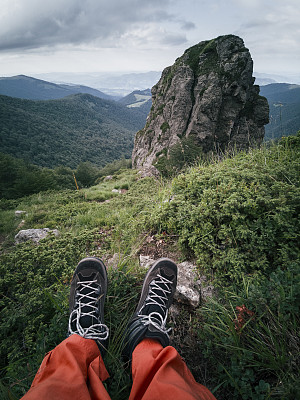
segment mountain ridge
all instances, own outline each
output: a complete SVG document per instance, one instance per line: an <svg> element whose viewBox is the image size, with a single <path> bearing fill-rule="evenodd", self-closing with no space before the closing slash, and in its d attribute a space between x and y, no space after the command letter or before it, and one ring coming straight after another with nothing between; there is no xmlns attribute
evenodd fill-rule
<svg viewBox="0 0 300 400"><path fill-rule="evenodd" d="M108 100L113 100L114 98L96 89L87 86L74 84L70 85L64 84L58 84L35 78L24 75L19 75L11 77L0 77L0 94L3 95L30 100L46 100L59 99L73 94L84 93L90 94L96 97Z"/></svg>

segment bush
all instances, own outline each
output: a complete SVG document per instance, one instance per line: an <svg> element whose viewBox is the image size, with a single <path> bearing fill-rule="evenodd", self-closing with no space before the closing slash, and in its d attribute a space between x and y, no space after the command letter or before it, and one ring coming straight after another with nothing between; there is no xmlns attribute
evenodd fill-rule
<svg viewBox="0 0 300 400"><path fill-rule="evenodd" d="M190 166L195 163L201 159L205 159L201 148L194 137L191 136L187 138L184 138L176 144L169 150L168 155L163 153L157 155L157 159L154 165L160 172L164 177L170 178L175 176L185 167Z"/></svg>
<svg viewBox="0 0 300 400"><path fill-rule="evenodd" d="M179 236L179 241L183 249L193 253L197 258L199 265L216 280L215 284L223 285L240 282L244 275L268 275L279 267L287 267L299 260L299 231L300 193L298 177L299 165L299 149L300 135L294 144L287 140L283 140L280 145L247 153L240 153L236 156L206 167L196 167L174 179L171 196L172 200L163 204L157 215L160 229L175 233Z"/></svg>

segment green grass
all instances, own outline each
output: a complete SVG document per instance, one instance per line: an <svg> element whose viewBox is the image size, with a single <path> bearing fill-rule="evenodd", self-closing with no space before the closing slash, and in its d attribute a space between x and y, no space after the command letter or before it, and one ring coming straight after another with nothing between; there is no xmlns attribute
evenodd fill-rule
<svg viewBox="0 0 300 400"><path fill-rule="evenodd" d="M137 172L133 170L118 170L111 180L102 180L95 186L77 191L43 192L16 200L0 200L0 236L1 242L0 265L0 312L1 318L0 371L1 379L0 394L4 400L18 398L26 392L45 353L66 337L69 287L73 271L79 260L88 255L109 259L115 254L115 263L108 268L109 286L105 310L105 320L111 330L109 346L105 361L111 376L106 384L112 399L128 398L131 383L130 372L122 363L120 358L123 329L137 302L144 274L138 265L138 255L142 248L149 245L146 240L149 235L163 238L169 252L174 244L181 249L177 259L196 258L199 270L213 282L217 290L214 298L208 300L193 311L181 306L180 315L172 319L175 334L173 341L184 357L198 381L205 384L221 399L295 399L299 394L296 375L299 368L299 314L300 294L299 261L299 136L283 139L279 144L213 161L194 166L172 180L159 181L149 178L137 180ZM14 239L20 220L13 215L16 209L27 211L23 229L46 227L60 230L60 237L49 236L37 245L27 243L15 246ZM244 306L255 314L244 314L244 323L237 327L238 308ZM112 192L113 189L127 189L123 194ZM194 338L189 346L186 336Z"/></svg>

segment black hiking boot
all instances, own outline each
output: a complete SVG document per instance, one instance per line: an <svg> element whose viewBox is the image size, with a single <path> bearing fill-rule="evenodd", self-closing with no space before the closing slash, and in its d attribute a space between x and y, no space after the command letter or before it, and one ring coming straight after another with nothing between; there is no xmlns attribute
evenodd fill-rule
<svg viewBox="0 0 300 400"><path fill-rule="evenodd" d="M177 267L174 262L167 258L162 258L155 262L153 266L148 271L145 278L140 299L136 310L129 322L127 326L125 337L125 346L123 350L123 358L126 360L131 360L133 351L139 342L145 338L156 339L165 347L169 345L169 333L171 329L166 329L166 322L169 308L172 302L176 288L177 280Z"/></svg>
<svg viewBox="0 0 300 400"><path fill-rule="evenodd" d="M109 334L109 329L104 323L104 305L107 288L107 274L105 265L100 259L93 257L89 257L80 261L74 273L71 285L69 304L70 312L68 332L68 336L73 334L77 334L84 338L95 340L102 354L106 346L106 342Z"/></svg>

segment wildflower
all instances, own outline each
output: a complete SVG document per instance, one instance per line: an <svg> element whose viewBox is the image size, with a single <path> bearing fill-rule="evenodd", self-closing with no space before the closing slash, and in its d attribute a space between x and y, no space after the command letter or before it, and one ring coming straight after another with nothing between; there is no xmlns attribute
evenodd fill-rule
<svg viewBox="0 0 300 400"><path fill-rule="evenodd" d="M240 306L237 306L236 309L237 313L237 317L234 321L235 327L236 330L240 333L243 327L249 318L249 317L252 318L254 317L254 312L250 310L244 305Z"/></svg>

